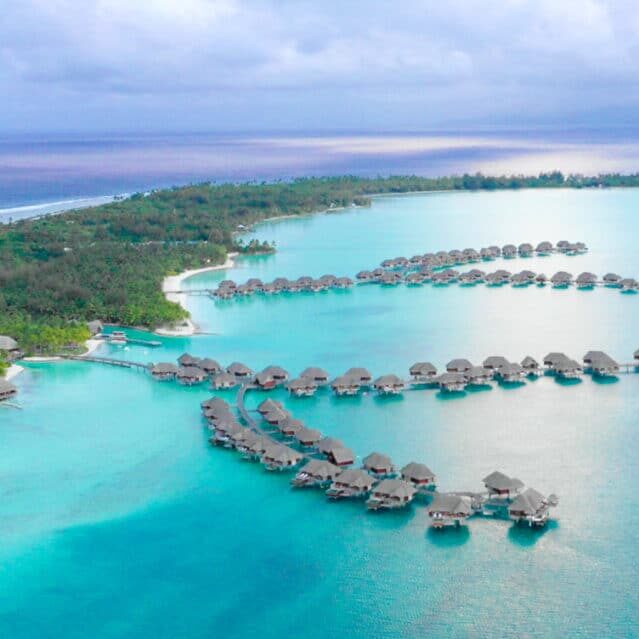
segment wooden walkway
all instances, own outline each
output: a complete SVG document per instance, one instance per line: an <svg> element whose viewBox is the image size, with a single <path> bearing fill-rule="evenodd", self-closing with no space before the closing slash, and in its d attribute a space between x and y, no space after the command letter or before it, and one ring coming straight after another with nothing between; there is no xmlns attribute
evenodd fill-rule
<svg viewBox="0 0 639 639"><path fill-rule="evenodd" d="M152 364L146 364L138 362L104 357L92 356L70 355L65 358L76 361L83 361L95 363L99 363L124 368L131 368L146 372L150 370Z"/></svg>

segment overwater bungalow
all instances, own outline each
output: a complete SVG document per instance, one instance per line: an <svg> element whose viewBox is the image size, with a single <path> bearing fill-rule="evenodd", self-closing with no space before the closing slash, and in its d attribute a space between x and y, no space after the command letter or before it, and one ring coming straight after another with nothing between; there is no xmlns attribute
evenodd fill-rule
<svg viewBox="0 0 639 639"><path fill-rule="evenodd" d="M276 400L270 399L272 398L267 398L260 403L257 408L258 412L263 415L274 410L284 409L284 407L282 403Z"/></svg>
<svg viewBox="0 0 639 639"><path fill-rule="evenodd" d="M568 254L582 254L587 252L587 247L585 243L581 242L576 242L571 244L568 250Z"/></svg>
<svg viewBox="0 0 639 639"><path fill-rule="evenodd" d="M538 255L548 255L553 252L553 246L551 242L547 241L542 241L537 245L536 249L535 249Z"/></svg>
<svg viewBox="0 0 639 639"><path fill-rule="evenodd" d="M230 405L226 401L218 397L214 397L204 401L200 405L202 410L213 409L223 409L230 410Z"/></svg>
<svg viewBox="0 0 639 639"><path fill-rule="evenodd" d="M571 245L570 241L564 240L560 240L556 245L556 250L561 253L566 253L569 249Z"/></svg>
<svg viewBox="0 0 639 639"><path fill-rule="evenodd" d="M604 284L608 287L618 287L619 283L622 279L622 276L615 273L609 272L604 275L603 280Z"/></svg>
<svg viewBox="0 0 639 639"><path fill-rule="evenodd" d="M249 289L255 292L257 292L261 290L264 285L263 281L261 279L257 278L251 278L247 280L246 285Z"/></svg>
<svg viewBox="0 0 639 639"><path fill-rule="evenodd" d="M304 458L302 454L295 450L285 445L277 443L267 446L261 458L262 462L268 470L284 470L291 469L298 465Z"/></svg>
<svg viewBox="0 0 639 639"><path fill-rule="evenodd" d="M379 478L387 477L395 472L394 466L392 460L386 455L374 452L365 457L363 461L362 467L370 473Z"/></svg>
<svg viewBox="0 0 639 639"><path fill-rule="evenodd" d="M332 274L327 274L320 276L318 279L319 281L324 283L326 286L330 287L334 286L337 282L338 277Z"/></svg>
<svg viewBox="0 0 639 639"><path fill-rule="evenodd" d="M609 377L616 376L619 372L620 368L618 363L606 353L602 351L589 351L584 355L583 359L585 371L601 377Z"/></svg>
<svg viewBox="0 0 639 639"><path fill-rule="evenodd" d="M254 290L249 287L245 284L239 284L235 290L235 295L238 296L243 296L245 297L253 294Z"/></svg>
<svg viewBox="0 0 639 639"><path fill-rule="evenodd" d="M210 358L202 358L199 363L199 367L203 370L209 375L214 375L220 373L223 369L221 365L215 360Z"/></svg>
<svg viewBox="0 0 639 639"><path fill-rule="evenodd" d="M518 246L518 252L521 258L522 257L529 257L533 254L534 250L533 245L529 243L523 243Z"/></svg>
<svg viewBox="0 0 639 639"><path fill-rule="evenodd" d="M258 436L255 432L248 428L243 428L237 431L229 436L229 441L231 445L239 451L243 451L249 445L255 441Z"/></svg>
<svg viewBox="0 0 639 639"><path fill-rule="evenodd" d="M483 362L483 367L491 370L496 371L502 367L508 365L509 361L505 357L493 355L486 358Z"/></svg>
<svg viewBox="0 0 639 639"><path fill-rule="evenodd" d="M511 259L517 257L517 247L512 244L507 244L502 247L502 256L506 259Z"/></svg>
<svg viewBox="0 0 639 639"><path fill-rule="evenodd" d="M564 271L559 271L552 276L550 280L553 288L565 288L571 285L573 280L573 276L569 273Z"/></svg>
<svg viewBox="0 0 639 639"><path fill-rule="evenodd" d="M411 483L415 487L418 492L426 492L434 489L436 482L436 476L426 465L415 462L410 462L401 469L401 478L406 481Z"/></svg>
<svg viewBox="0 0 639 639"><path fill-rule="evenodd" d="M509 363L499 368L496 374L502 382L511 383L523 381L529 374L527 370L523 366L518 363Z"/></svg>
<svg viewBox="0 0 639 639"><path fill-rule="evenodd" d="M579 377L583 374L583 367L576 361L569 358L560 362L554 366L554 370L559 377L566 379L575 379Z"/></svg>
<svg viewBox="0 0 639 639"><path fill-rule="evenodd" d="M461 251L457 249L452 250L448 251L448 256L452 259L454 263L459 264L463 264L467 261L465 256Z"/></svg>
<svg viewBox="0 0 639 639"><path fill-rule="evenodd" d="M395 272L385 272L379 279L380 283L384 286L395 286L402 282L402 277L401 273Z"/></svg>
<svg viewBox="0 0 639 639"><path fill-rule="evenodd" d="M319 441L317 448L319 453L326 455L330 454L335 448L342 448L345 446L341 440L331 437L324 437Z"/></svg>
<svg viewBox="0 0 639 639"><path fill-rule="evenodd" d="M473 366L464 373L468 385L481 386L488 384L493 378L493 371L482 366Z"/></svg>
<svg viewBox="0 0 639 639"><path fill-rule="evenodd" d="M348 469L342 471L334 480L326 493L331 499L348 498L357 498L367 496L376 481L366 471L359 469Z"/></svg>
<svg viewBox="0 0 639 639"><path fill-rule="evenodd" d="M267 447L273 445L273 440L266 436L262 435L256 434L254 438L247 439L236 448L248 458L259 459L265 451Z"/></svg>
<svg viewBox="0 0 639 639"><path fill-rule="evenodd" d="M183 353L177 360L179 366L199 366L201 359L194 357L187 353Z"/></svg>
<svg viewBox="0 0 639 639"><path fill-rule="evenodd" d="M468 270L467 274L474 282L479 283L485 282L486 278L486 272L480 269L475 268Z"/></svg>
<svg viewBox="0 0 639 639"><path fill-rule="evenodd" d="M379 280L385 273L384 269L378 267L372 271L373 276L376 281L380 281Z"/></svg>
<svg viewBox="0 0 639 639"><path fill-rule="evenodd" d="M540 273L535 277L535 281L538 286L544 286L547 284L548 278L544 273Z"/></svg>
<svg viewBox="0 0 639 639"><path fill-rule="evenodd" d="M356 379L348 375L344 375L338 377L331 382L331 387L337 396L352 396L357 395L361 388L361 383Z"/></svg>
<svg viewBox="0 0 639 639"><path fill-rule="evenodd" d="M512 275L509 271L501 269L497 270L497 271L487 274L486 279L486 283L490 286L500 286L509 282Z"/></svg>
<svg viewBox="0 0 639 639"><path fill-rule="evenodd" d="M419 273L422 279L422 282L428 282L432 281L433 273L432 268L429 266L422 266L419 271Z"/></svg>
<svg viewBox="0 0 639 639"><path fill-rule="evenodd" d="M294 434L294 437L300 445L307 448L311 448L316 446L322 438L322 434L319 430L307 427L303 427Z"/></svg>
<svg viewBox="0 0 639 639"><path fill-rule="evenodd" d="M410 272L404 278L407 285L411 286L415 286L420 285L424 283L424 276L419 272Z"/></svg>
<svg viewBox="0 0 639 639"><path fill-rule="evenodd" d="M273 280L273 284L276 288L280 290L280 291L287 290L288 287L290 283L289 279L285 277L278 277ZM297 281L299 282L299 278Z"/></svg>
<svg viewBox="0 0 639 639"><path fill-rule="evenodd" d="M233 289L237 288L237 285L235 281L228 279L222 281L217 285L221 288L224 288Z"/></svg>
<svg viewBox="0 0 639 639"><path fill-rule="evenodd" d="M222 445L229 447L233 446L232 438L247 429L234 420L225 420L224 422L220 421L215 427L215 433L213 437L211 437L209 441L213 444Z"/></svg>
<svg viewBox="0 0 639 639"><path fill-rule="evenodd" d="M410 258L409 259L409 265L414 267L422 264L425 258L421 255L415 255Z"/></svg>
<svg viewBox="0 0 639 639"><path fill-rule="evenodd" d="M250 368L244 364L239 362L234 362L227 367L226 371L237 378L242 380L247 379L253 376L254 372Z"/></svg>
<svg viewBox="0 0 639 639"><path fill-rule="evenodd" d="M482 260L486 261L495 259L495 257L493 253L488 247L485 247L480 249L480 256Z"/></svg>
<svg viewBox="0 0 639 639"><path fill-rule="evenodd" d="M278 383L271 374L265 371L262 371L256 375L254 380L256 385L260 387L263 390L271 390L277 387Z"/></svg>
<svg viewBox="0 0 639 639"><path fill-rule="evenodd" d="M344 375L355 379L362 385L368 385L372 380L372 375L367 369L360 367L354 367L347 370Z"/></svg>
<svg viewBox="0 0 639 639"><path fill-rule="evenodd" d="M523 482L516 478L512 478L499 471L494 471L482 480L489 494L489 498L504 499L510 499L515 497L521 490L524 486Z"/></svg>
<svg viewBox="0 0 639 639"><path fill-rule="evenodd" d="M528 376L537 376L541 374L539 363L531 356L526 356L521 362L521 364Z"/></svg>
<svg viewBox="0 0 639 639"><path fill-rule="evenodd" d="M206 407L202 407L202 413L205 418L209 420L214 420L228 416L232 415L231 414L230 406L225 402L221 402L223 403L210 404Z"/></svg>
<svg viewBox="0 0 639 639"><path fill-rule="evenodd" d="M290 412L283 408L276 407L270 410L266 413L263 414L263 419L268 423L274 425L278 425L282 423L286 420L290 418Z"/></svg>
<svg viewBox="0 0 639 639"><path fill-rule="evenodd" d="M437 375L437 369L431 362L417 362L410 367L409 372L414 381L424 383L432 382Z"/></svg>
<svg viewBox="0 0 639 639"><path fill-rule="evenodd" d="M448 362L446 366L446 372L456 372L463 373L468 371L473 368L473 364L469 360L461 358L457 358L459 359L454 359Z"/></svg>
<svg viewBox="0 0 639 639"><path fill-rule="evenodd" d="M222 390L229 389L233 388L239 384L239 380L235 376L227 372L223 372L216 375L212 378L211 383L212 387L217 390Z"/></svg>
<svg viewBox="0 0 639 639"><path fill-rule="evenodd" d="M469 286L477 284L478 280L469 272L462 272L459 277L459 281L460 285L465 286Z"/></svg>
<svg viewBox="0 0 639 639"><path fill-rule="evenodd" d="M320 385L328 384L329 376L328 372L321 368L317 367L308 367L301 373L300 377L305 378L312 380L315 384Z"/></svg>
<svg viewBox="0 0 639 639"><path fill-rule="evenodd" d="M594 273L588 272L581 272L577 277L575 281L577 288L582 289L589 289L594 288L597 282L597 277Z"/></svg>
<svg viewBox="0 0 639 639"><path fill-rule="evenodd" d="M404 507L412 501L417 491L415 487L410 483L401 479L384 479L372 489L370 496L366 503L368 510L391 509Z"/></svg>
<svg viewBox="0 0 639 639"><path fill-rule="evenodd" d="M302 429L306 428L304 422L289 415L288 415L275 424L284 437L295 437Z"/></svg>
<svg viewBox="0 0 639 639"><path fill-rule="evenodd" d="M318 386L316 382L310 378L301 377L290 381L287 385L287 389L289 390L290 394L296 397L311 397L316 393Z"/></svg>
<svg viewBox="0 0 639 639"><path fill-rule="evenodd" d="M492 254L494 258L497 258L502 256L502 251L500 247L495 245L493 245L488 247L489 251L491 251Z"/></svg>
<svg viewBox="0 0 639 639"><path fill-rule="evenodd" d="M353 280L348 277L345 276L337 278L334 284L335 289L343 289L353 288L354 284Z"/></svg>
<svg viewBox="0 0 639 639"><path fill-rule="evenodd" d="M164 380L170 380L175 379L178 371L178 367L174 364L161 362L153 365L150 370L152 375L154 379L163 381Z"/></svg>
<svg viewBox="0 0 639 639"><path fill-rule="evenodd" d="M464 373L456 373L446 372L433 379L433 382L437 384L441 390L448 392L457 392L462 391L466 388L467 380Z"/></svg>
<svg viewBox="0 0 639 639"><path fill-rule="evenodd" d="M208 377L207 373L197 366L184 366L177 369L176 376L177 379L181 384L189 386L199 384L205 381Z"/></svg>
<svg viewBox="0 0 639 639"><path fill-rule="evenodd" d="M448 268L440 272L439 275L444 278L448 283L452 283L458 281L460 274L458 270Z"/></svg>
<svg viewBox="0 0 639 639"><path fill-rule="evenodd" d="M471 501L470 497L443 493L439 493L435 498L428 508L428 514L431 520L431 525L435 528L442 528L446 526L458 526L463 525L472 513Z"/></svg>
<svg viewBox="0 0 639 639"><path fill-rule="evenodd" d="M636 292L639 288L639 284L636 279L632 278L624 278L618 282L622 292Z"/></svg>
<svg viewBox="0 0 639 639"><path fill-rule="evenodd" d="M401 393L405 387L405 382L395 374L391 374L381 376L374 381L373 387L379 394L394 395Z"/></svg>
<svg viewBox="0 0 639 639"><path fill-rule="evenodd" d="M563 352L550 352L542 359L543 363L546 367L551 369L560 363L570 358Z"/></svg>
<svg viewBox="0 0 639 639"><path fill-rule="evenodd" d="M480 255L476 249L472 248L465 248L462 252L465 257L466 257L466 261L471 263L476 262L480 260Z"/></svg>
<svg viewBox="0 0 639 639"><path fill-rule="evenodd" d="M545 525L549 517L549 508L558 505L558 499L555 495L551 495L547 498L533 488L529 488L517 496L509 506L508 510L510 518L517 523L526 522L530 526L541 526Z"/></svg>
<svg viewBox="0 0 639 639"><path fill-rule="evenodd" d="M341 467L349 466L353 464L355 460L355 454L350 448L342 446L344 447L334 447L331 452L327 454L327 458L333 463Z"/></svg>
<svg viewBox="0 0 639 639"><path fill-rule="evenodd" d="M278 292L277 287L272 283L266 283L261 287L261 292L267 295L272 295Z"/></svg>
<svg viewBox="0 0 639 639"><path fill-rule="evenodd" d="M510 280L512 287L521 287L530 285L534 280L534 273L532 278L529 277L529 271L523 271L518 273L513 274Z"/></svg>
<svg viewBox="0 0 639 639"><path fill-rule="evenodd" d="M279 366L274 365L270 365L262 371L267 374L273 378L278 384L282 384L286 382L289 378L289 374L286 370Z"/></svg>
<svg viewBox="0 0 639 639"><path fill-rule="evenodd" d="M18 391L17 387L7 380L0 377L0 401L5 401L17 395Z"/></svg>
<svg viewBox="0 0 639 639"><path fill-rule="evenodd" d="M634 352L633 357L635 361L639 362L639 349L638 349Z"/></svg>
<svg viewBox="0 0 639 639"><path fill-rule="evenodd" d="M292 485L296 487L308 487L312 486L325 487L331 483L343 470L339 467L326 460L310 459L299 471L293 480L291 480Z"/></svg>

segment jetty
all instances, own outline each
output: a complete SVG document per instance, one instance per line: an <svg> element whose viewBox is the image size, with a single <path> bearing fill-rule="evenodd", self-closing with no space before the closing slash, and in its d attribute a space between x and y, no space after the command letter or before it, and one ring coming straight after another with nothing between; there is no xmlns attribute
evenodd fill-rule
<svg viewBox="0 0 639 639"><path fill-rule="evenodd" d="M153 364L139 362L127 360L89 355L68 355L63 357L70 360L97 363L124 368L130 368L145 372L149 372L153 366Z"/></svg>

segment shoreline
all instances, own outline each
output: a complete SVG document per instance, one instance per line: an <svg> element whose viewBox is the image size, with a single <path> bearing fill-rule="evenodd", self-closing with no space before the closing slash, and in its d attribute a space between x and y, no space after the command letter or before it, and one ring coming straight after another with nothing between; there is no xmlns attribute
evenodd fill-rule
<svg viewBox="0 0 639 639"><path fill-rule="evenodd" d="M231 252L227 254L227 258L223 264L214 265L197 269L188 270L175 275L165 277L162 283L162 290L167 300L179 304L184 310L188 312L185 304L186 300L186 294L176 292L181 286L184 281L196 275L207 272L232 268L235 266L235 258L240 254L236 252ZM165 336L190 336L200 333L199 327L189 318L186 318L182 326L165 326L157 328L154 332L158 335Z"/></svg>

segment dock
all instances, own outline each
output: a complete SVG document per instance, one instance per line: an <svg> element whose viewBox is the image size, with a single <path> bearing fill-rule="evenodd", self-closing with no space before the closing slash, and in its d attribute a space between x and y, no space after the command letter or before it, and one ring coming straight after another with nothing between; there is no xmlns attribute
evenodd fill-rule
<svg viewBox="0 0 639 639"><path fill-rule="evenodd" d="M123 368L134 369L145 372L149 371L152 365L138 362L113 358L95 356L89 355L85 356L79 355L69 355L64 358L75 361L82 361L94 363L98 363Z"/></svg>

